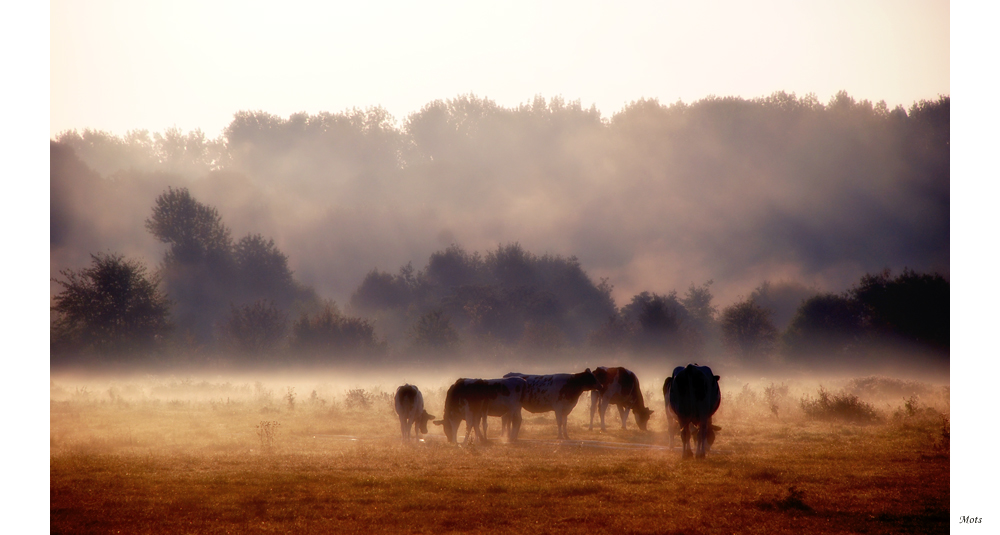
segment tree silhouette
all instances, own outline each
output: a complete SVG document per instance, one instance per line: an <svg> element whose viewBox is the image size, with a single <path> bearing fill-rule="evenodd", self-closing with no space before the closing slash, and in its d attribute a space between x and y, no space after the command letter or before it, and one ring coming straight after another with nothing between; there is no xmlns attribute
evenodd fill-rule
<svg viewBox="0 0 1000 535"><path fill-rule="evenodd" d="M866 274L848 293L860 306L866 328L883 341L891 343L905 343L927 347L937 351L947 351L950 345L950 285L940 274L920 274L905 268L900 275L892 278L890 269L874 274Z"/></svg>
<svg viewBox="0 0 1000 535"><path fill-rule="evenodd" d="M304 312L294 324L292 330L292 349L305 354L316 360L326 360L351 356L383 354L386 349L386 343L377 339L373 325L367 320L343 315L334 302L327 302L320 311L311 317Z"/></svg>
<svg viewBox="0 0 1000 535"><path fill-rule="evenodd" d="M790 356L801 359L812 359L821 358L838 359L858 355L867 339L862 320L861 308L856 300L846 296L827 293L814 296L802 302L782 337L785 352Z"/></svg>
<svg viewBox="0 0 1000 535"><path fill-rule="evenodd" d="M169 315L169 301L158 288L159 280L156 276L148 276L144 265L137 260L125 259L122 255L113 253L91 255L92 266L78 271L64 270L60 272L64 280L52 279L64 289L54 299L53 310L59 315L52 328L53 344L59 349L83 348L93 350L98 353L118 356L150 350L170 330Z"/></svg>
<svg viewBox="0 0 1000 535"><path fill-rule="evenodd" d="M187 188L174 189L171 187L156 198L151 217L145 221L146 229L160 241L172 245L164 261L186 263L204 260L214 260L225 259L231 253L232 243L229 229L223 224L217 210L213 207L200 203L193 198Z"/></svg>
<svg viewBox="0 0 1000 535"><path fill-rule="evenodd" d="M441 310L433 310L421 316L413 327L411 335L413 346L421 350L433 350L439 352L450 352L457 348L459 341L458 334L452 326L450 321Z"/></svg>
<svg viewBox="0 0 1000 535"><path fill-rule="evenodd" d="M275 306L273 302L259 300L252 303L239 306L231 305L229 317L220 326L220 335L226 347L243 357L258 359L269 352L273 352L284 340L288 330L288 324L287 315Z"/></svg>
<svg viewBox="0 0 1000 535"><path fill-rule="evenodd" d="M233 253L237 275L247 296L254 299L266 297L273 300L279 300L287 306L295 290L292 273L288 266L288 257L279 250L272 239L265 240L261 234L249 234L235 244Z"/></svg>
<svg viewBox="0 0 1000 535"><path fill-rule="evenodd" d="M749 298L723 309L720 325L723 345L745 360L759 359L768 355L774 351L778 333L771 320L771 311L760 306Z"/></svg>

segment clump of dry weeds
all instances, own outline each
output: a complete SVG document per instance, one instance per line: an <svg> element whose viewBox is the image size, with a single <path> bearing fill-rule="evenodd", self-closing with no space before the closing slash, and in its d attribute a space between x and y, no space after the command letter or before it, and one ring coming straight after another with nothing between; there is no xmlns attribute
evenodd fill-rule
<svg viewBox="0 0 1000 535"><path fill-rule="evenodd" d="M880 415L871 404L861 400L857 395L844 392L842 393L832 394L821 386L816 399L807 395L802 398L800 405L804 413L810 418L825 420L838 420L859 423L871 423L881 420Z"/></svg>

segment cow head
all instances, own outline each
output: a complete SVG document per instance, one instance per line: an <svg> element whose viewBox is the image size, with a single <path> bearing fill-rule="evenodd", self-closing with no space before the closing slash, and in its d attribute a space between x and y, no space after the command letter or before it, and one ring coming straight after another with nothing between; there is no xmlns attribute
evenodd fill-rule
<svg viewBox="0 0 1000 535"><path fill-rule="evenodd" d="M428 430L427 425L428 421L433 420L434 416L427 413L425 409L421 415L418 419L418 423L420 432L424 434L428 434Z"/></svg>
<svg viewBox="0 0 1000 535"><path fill-rule="evenodd" d="M435 420L432 422L436 425L442 426L447 439L449 443L457 443L457 435L458 423L453 421L446 416L440 420Z"/></svg>
<svg viewBox="0 0 1000 535"><path fill-rule="evenodd" d="M601 388L601 384L594 372L593 373L589 367L583 372L577 374L580 379L580 383L583 387L583 390L592 390Z"/></svg>
<svg viewBox="0 0 1000 535"><path fill-rule="evenodd" d="M635 415L636 421L639 427L643 431L647 431L647 424L654 410L644 407L634 407L633 411Z"/></svg>

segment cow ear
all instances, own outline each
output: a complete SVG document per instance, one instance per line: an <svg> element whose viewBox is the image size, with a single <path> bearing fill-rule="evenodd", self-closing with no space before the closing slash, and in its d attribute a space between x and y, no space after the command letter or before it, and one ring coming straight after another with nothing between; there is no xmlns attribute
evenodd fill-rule
<svg viewBox="0 0 1000 535"><path fill-rule="evenodd" d="M432 420L436 417L435 416L425 412L423 417L427 420Z"/></svg>
<svg viewBox="0 0 1000 535"><path fill-rule="evenodd" d="M714 378L717 381L719 381L720 377L719 375L715 375Z"/></svg>
<svg viewBox="0 0 1000 535"><path fill-rule="evenodd" d="M436 425L440 425L439 426L443 425L444 421L445 420L436 420L432 422L434 423L432 424Z"/></svg>
<svg viewBox="0 0 1000 535"><path fill-rule="evenodd" d="M590 368L589 367L587 368L586 369L584 373L586 374L587 373L592 373Z"/></svg>

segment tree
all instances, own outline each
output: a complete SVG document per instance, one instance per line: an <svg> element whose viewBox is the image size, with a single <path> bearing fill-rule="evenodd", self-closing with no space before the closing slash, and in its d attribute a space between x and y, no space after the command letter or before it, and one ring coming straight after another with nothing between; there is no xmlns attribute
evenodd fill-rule
<svg viewBox="0 0 1000 535"><path fill-rule="evenodd" d="M292 346L294 350L310 354L314 357L336 357L354 354L366 354L370 355L385 353L386 343L377 339L373 325L367 320L343 315L334 302L327 302L320 311L311 317L303 313L293 326Z"/></svg>
<svg viewBox="0 0 1000 535"><path fill-rule="evenodd" d="M801 304L782 338L785 352L796 358L841 357L860 351L865 338L861 309L857 301L847 296L832 294L821 294L806 300Z"/></svg>
<svg viewBox="0 0 1000 535"><path fill-rule="evenodd" d="M169 189L157 197L154 204L152 216L145 221L145 226L159 241L172 245L167 254L167 261L191 262L211 258L228 257L232 247L230 231L222 222L217 210L213 207L200 203L191 196L187 188Z"/></svg>
<svg viewBox="0 0 1000 535"><path fill-rule="evenodd" d="M295 288L292 273L288 266L288 257L276 248L273 238L266 240L259 234L248 234L235 245L233 253L237 274L242 286L242 290L253 298L265 297L286 302L290 301Z"/></svg>
<svg viewBox="0 0 1000 535"><path fill-rule="evenodd" d="M631 340L632 345L641 350L695 352L701 348L702 340L690 327L690 316L678 299L676 292L672 291L665 296L645 291L634 296L631 302L621 308L621 314L625 321L633 324Z"/></svg>
<svg viewBox="0 0 1000 535"><path fill-rule="evenodd" d="M900 342L927 347L939 351L947 351L950 344L950 285L940 274L920 274L905 268L901 274L893 278L887 269L877 274L866 274L848 294L859 303L865 326L874 335L887 342Z"/></svg>
<svg viewBox="0 0 1000 535"><path fill-rule="evenodd" d="M440 310L433 310L421 316L412 329L411 336L414 347L424 350L434 350L448 352L456 349L459 341L458 335L447 316Z"/></svg>
<svg viewBox="0 0 1000 535"><path fill-rule="evenodd" d="M230 305L230 315L220 327L221 337L225 345L231 350L253 358L258 358L268 351L273 351L285 338L288 328L287 316L270 301L259 300L249 304L245 304L240 306Z"/></svg>
<svg viewBox="0 0 1000 535"><path fill-rule="evenodd" d="M771 320L771 311L758 305L752 297L723 309L721 320L722 342L731 351L737 354L745 360L758 359L772 353L775 348L778 332Z"/></svg>
<svg viewBox="0 0 1000 535"><path fill-rule="evenodd" d="M51 329L54 345L60 349L87 348L102 354L122 355L152 349L170 329L169 316L170 302L158 288L159 277L147 275L146 267L138 260L125 259L122 255L113 253L91 255L92 266L78 271L68 270L59 271L66 280L52 279L64 289L54 298L53 310L59 315Z"/></svg>

